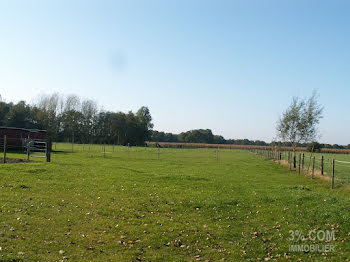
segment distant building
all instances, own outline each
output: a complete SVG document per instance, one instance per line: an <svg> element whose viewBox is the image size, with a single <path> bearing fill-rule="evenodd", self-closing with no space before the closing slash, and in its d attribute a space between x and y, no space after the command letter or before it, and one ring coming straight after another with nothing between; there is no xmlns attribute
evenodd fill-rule
<svg viewBox="0 0 350 262"><path fill-rule="evenodd" d="M4 137L6 134L7 138L7 144L8 148L13 149L18 149L25 148L26 146L26 141L28 137L32 140L47 140L47 131L45 130L30 129L11 127L6 127L0 126L0 134L1 148L3 145Z"/></svg>

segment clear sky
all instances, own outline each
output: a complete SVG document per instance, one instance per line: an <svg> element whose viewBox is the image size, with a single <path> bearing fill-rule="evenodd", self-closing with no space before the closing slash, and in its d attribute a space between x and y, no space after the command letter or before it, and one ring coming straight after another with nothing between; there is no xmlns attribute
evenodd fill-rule
<svg viewBox="0 0 350 262"><path fill-rule="evenodd" d="M176 133L197 128L211 128L215 134L222 134L226 138L240 138L259 139L269 141L275 137L275 127L277 118L289 105L293 96L308 97L316 90L325 109L320 128L322 135L320 142L350 144L350 1L324 0L244 0L240 1L230 0L157 0L140 1L64 0L0 0L0 93L6 102L24 100L31 102L41 93L59 92L65 94L76 94L82 97L95 99L106 110L122 111L135 110L144 105L150 108L156 130Z"/></svg>

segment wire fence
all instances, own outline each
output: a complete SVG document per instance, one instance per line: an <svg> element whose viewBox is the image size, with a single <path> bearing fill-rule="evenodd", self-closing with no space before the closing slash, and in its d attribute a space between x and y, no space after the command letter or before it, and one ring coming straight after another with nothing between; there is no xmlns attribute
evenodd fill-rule
<svg viewBox="0 0 350 262"><path fill-rule="evenodd" d="M152 146L128 146L101 144L81 144L61 143L53 143L52 150L57 153L68 154L73 153L81 154L82 157L94 157L110 159L117 158L145 160L152 160L177 161L181 161L190 162L195 164L216 162L232 164L233 156L232 151L236 149L206 148L184 148L180 147L176 148L172 148Z"/></svg>
<svg viewBox="0 0 350 262"><path fill-rule="evenodd" d="M156 146L152 147L138 147L101 144L83 144L61 143L52 143L52 150L57 152L72 153L84 152L91 157L103 157L105 158L118 157L117 153L126 153L129 158L150 159L165 159L172 160L174 157L181 158L200 163L200 161L221 161L232 162L232 158L231 149L213 148L161 148ZM327 178L331 183L331 187L340 186L344 184L350 185L350 156L343 154L329 154L319 153L297 152L272 150L250 149L248 150L268 160L273 160L281 164L288 165L289 170L310 175L313 178ZM35 158L45 158L49 163L50 159L51 144L48 141L36 139L6 139L0 137L0 149L4 151L4 160L6 163L6 154L7 150L16 150L27 156L26 159ZM193 151L201 152L201 158L196 161L191 155Z"/></svg>
<svg viewBox="0 0 350 262"><path fill-rule="evenodd" d="M313 180L316 177L327 179L331 181L331 188L334 188L336 183L340 186L343 184L350 185L350 160L350 156L348 155L316 153L304 152L278 151L279 150L248 150L253 153L254 153L263 157L267 160L273 160L281 164L288 165L289 171L298 171L296 172L310 175Z"/></svg>
<svg viewBox="0 0 350 262"><path fill-rule="evenodd" d="M350 155L344 154L312 153L306 152L295 152L295 154L291 151L281 151L269 149L248 149L250 151L260 155L267 159L273 159L283 164L288 164L290 170L292 170L309 174L314 178L317 176L322 176L325 178L332 178L333 172L333 159L335 168L336 182L338 183L350 184ZM162 159L167 158L171 159L176 153L180 153L184 157L192 150L203 150L200 152L208 152L208 161L219 161L224 155L232 150L236 148L194 148L172 147L168 148L163 146L161 147L156 144L152 144L152 146L126 146L102 144L83 144L61 143L53 143L53 150L60 151L77 153L80 152L84 152L88 154L98 156L109 157L116 156L112 153L127 152L130 157L137 157L141 159L145 158L156 159Z"/></svg>

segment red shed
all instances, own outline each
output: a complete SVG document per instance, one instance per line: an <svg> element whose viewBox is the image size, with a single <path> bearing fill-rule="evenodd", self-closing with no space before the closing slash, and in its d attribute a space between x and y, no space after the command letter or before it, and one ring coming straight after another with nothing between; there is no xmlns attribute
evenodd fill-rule
<svg viewBox="0 0 350 262"><path fill-rule="evenodd" d="M5 134L7 137L7 144L8 148L16 149L20 149L25 147L25 140L29 137L30 139L39 140L47 140L47 131L45 130L31 129L20 128L10 127L6 127L0 126L0 140L2 145Z"/></svg>

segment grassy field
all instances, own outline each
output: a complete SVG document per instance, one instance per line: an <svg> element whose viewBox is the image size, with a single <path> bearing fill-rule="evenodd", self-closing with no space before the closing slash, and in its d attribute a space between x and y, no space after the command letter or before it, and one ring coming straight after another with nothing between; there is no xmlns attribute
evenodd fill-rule
<svg viewBox="0 0 350 262"><path fill-rule="evenodd" d="M75 153L70 152L70 145L59 144L55 147L60 152L52 153L52 163L46 163L40 158L34 160L38 162L0 165L0 261L196 261L286 260L295 261L346 261L350 256L350 200L348 187L339 185L332 191L328 182L318 179L313 180L246 151L228 150L219 150L219 161L215 161L215 149L161 149L159 160L156 148L116 147L107 147L105 157L102 147L95 145L88 150L88 146L74 146ZM316 240L291 241L291 231L301 231L306 236L310 230L335 230L336 239L328 243ZM289 252L290 244L331 244L335 246L335 252ZM22 155L9 154L10 157L26 157Z"/></svg>

